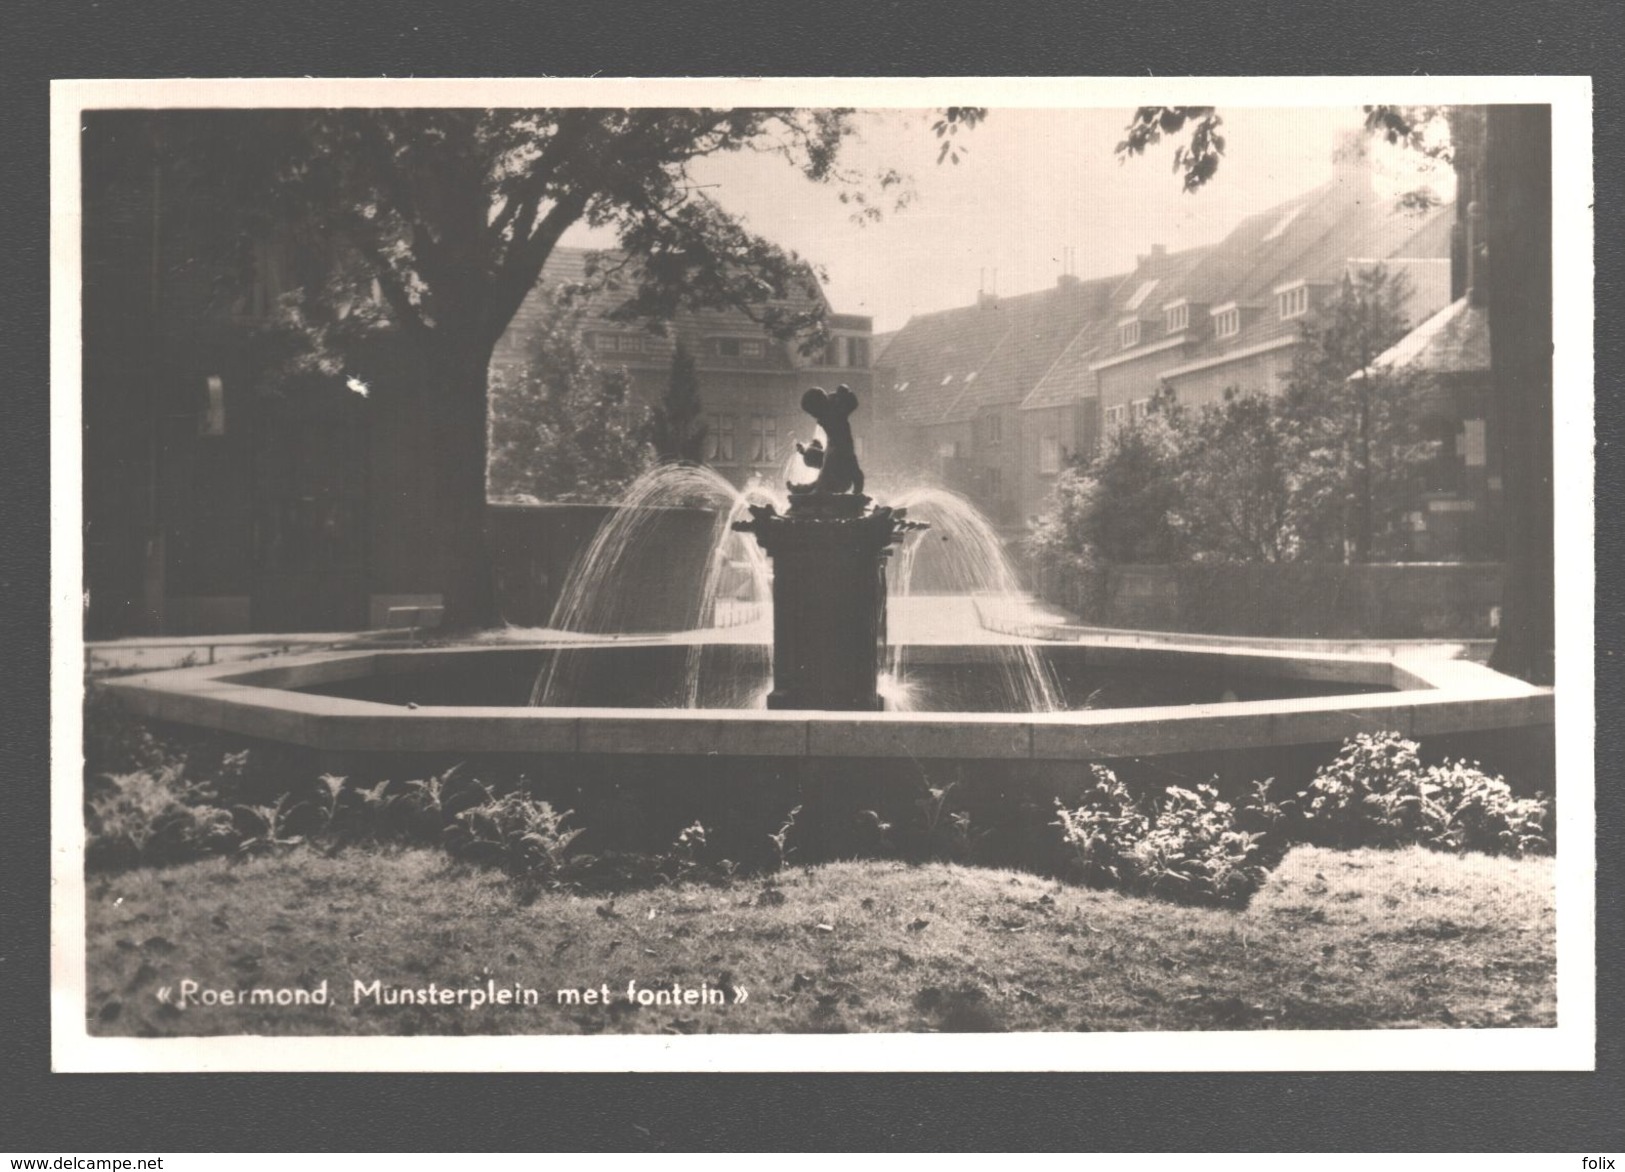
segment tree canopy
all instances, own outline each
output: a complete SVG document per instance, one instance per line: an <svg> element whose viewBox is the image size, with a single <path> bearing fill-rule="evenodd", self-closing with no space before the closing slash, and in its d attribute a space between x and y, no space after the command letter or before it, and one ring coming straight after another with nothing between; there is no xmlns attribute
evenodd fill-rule
<svg viewBox="0 0 1625 1172"><path fill-rule="evenodd" d="M1420 434L1415 404L1429 381L1415 370L1376 371L1371 361L1406 332L1405 283L1377 266L1349 276L1336 295L1309 312L1284 393L1270 394L1262 388L1233 388L1218 402L1186 407L1168 390L1153 400L1148 415L1109 434L1100 457L1061 475L1054 500L1039 525L1035 550L1052 564L1200 561L1345 561L1403 553L1402 514L1413 502L1417 470L1437 449Z"/></svg>
<svg viewBox="0 0 1625 1172"><path fill-rule="evenodd" d="M436 439L435 459L425 473L436 481L437 516L425 519L456 568L447 588L447 625L479 625L494 618L483 527L486 486L488 370L491 354L565 232L578 224L613 231L622 259L590 266L576 294L617 282L615 314L659 325L684 309L726 306L742 311L775 336L816 348L824 341L824 303L813 287L822 274L805 259L756 234L694 182L689 168L707 156L748 150L778 156L812 182L860 193L867 179L840 165L842 146L856 130L850 109L546 109L358 109L191 113L173 123L177 131L235 160L225 171L269 214L333 245L331 270L290 302L286 323L302 342L308 360L337 372L353 342L387 322L416 352L432 392L422 404ZM937 121L944 141L980 117L979 110L946 110Z"/></svg>

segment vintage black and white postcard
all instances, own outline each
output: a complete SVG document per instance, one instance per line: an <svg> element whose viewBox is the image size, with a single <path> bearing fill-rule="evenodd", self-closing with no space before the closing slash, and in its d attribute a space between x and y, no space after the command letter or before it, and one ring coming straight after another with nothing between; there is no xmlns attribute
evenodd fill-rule
<svg viewBox="0 0 1625 1172"><path fill-rule="evenodd" d="M56 81L53 87L53 1050L59 1071L498 1070L1591 1070L1594 1058L1591 91L1586 78Z"/></svg>

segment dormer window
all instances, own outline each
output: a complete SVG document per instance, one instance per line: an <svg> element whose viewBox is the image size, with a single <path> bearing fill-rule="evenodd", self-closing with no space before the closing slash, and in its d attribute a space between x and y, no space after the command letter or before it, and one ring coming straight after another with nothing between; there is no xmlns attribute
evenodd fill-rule
<svg viewBox="0 0 1625 1172"><path fill-rule="evenodd" d="M1141 322L1137 319L1127 319L1119 324L1119 344L1121 349L1127 349L1139 344L1141 337Z"/></svg>
<svg viewBox="0 0 1625 1172"><path fill-rule="evenodd" d="M1234 302L1214 308L1211 312L1216 337L1221 338L1232 337L1240 333L1240 309Z"/></svg>
<svg viewBox="0 0 1625 1172"><path fill-rule="evenodd" d="M1188 302L1182 300L1171 303L1164 307L1166 320L1165 331L1171 335L1185 331L1189 327L1190 313L1190 306Z"/></svg>
<svg viewBox="0 0 1625 1172"><path fill-rule="evenodd" d="M1295 283L1279 287L1275 291L1279 319L1284 320L1301 316L1309 311L1309 290L1306 282L1300 281Z"/></svg>

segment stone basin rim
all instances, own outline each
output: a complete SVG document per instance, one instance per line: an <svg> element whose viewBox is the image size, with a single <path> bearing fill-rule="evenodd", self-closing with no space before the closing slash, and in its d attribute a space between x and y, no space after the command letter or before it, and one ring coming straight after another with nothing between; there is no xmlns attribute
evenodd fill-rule
<svg viewBox="0 0 1625 1172"><path fill-rule="evenodd" d="M774 757L954 757L970 760L1076 761L1337 742L1360 732L1392 730L1411 737L1553 724L1555 694L1466 661L1429 656L1302 655L1264 649L1242 653L1170 644L1152 648L1102 644L1086 650L1103 664L1196 659L1244 674L1277 672L1397 688L1383 693L1050 713L847 712L725 709L407 706L292 691L303 684L366 676L388 668L567 647L586 649L657 644L661 641L626 639L609 644L479 645L442 648L337 650L132 675L101 681L140 716L325 751L395 753L546 753Z"/></svg>

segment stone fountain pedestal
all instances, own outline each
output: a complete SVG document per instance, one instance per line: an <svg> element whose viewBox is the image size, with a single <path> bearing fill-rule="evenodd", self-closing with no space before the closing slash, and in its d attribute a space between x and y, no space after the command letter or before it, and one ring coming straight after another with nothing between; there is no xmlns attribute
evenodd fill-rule
<svg viewBox="0 0 1625 1172"><path fill-rule="evenodd" d="M751 508L751 520L736 522L735 529L753 534L773 562L774 686L767 700L767 708L874 712L884 706L876 688L886 646L886 563L892 548L915 523L906 520L903 511L876 505L861 493L832 494L809 492L793 494L786 514L768 505Z"/></svg>

